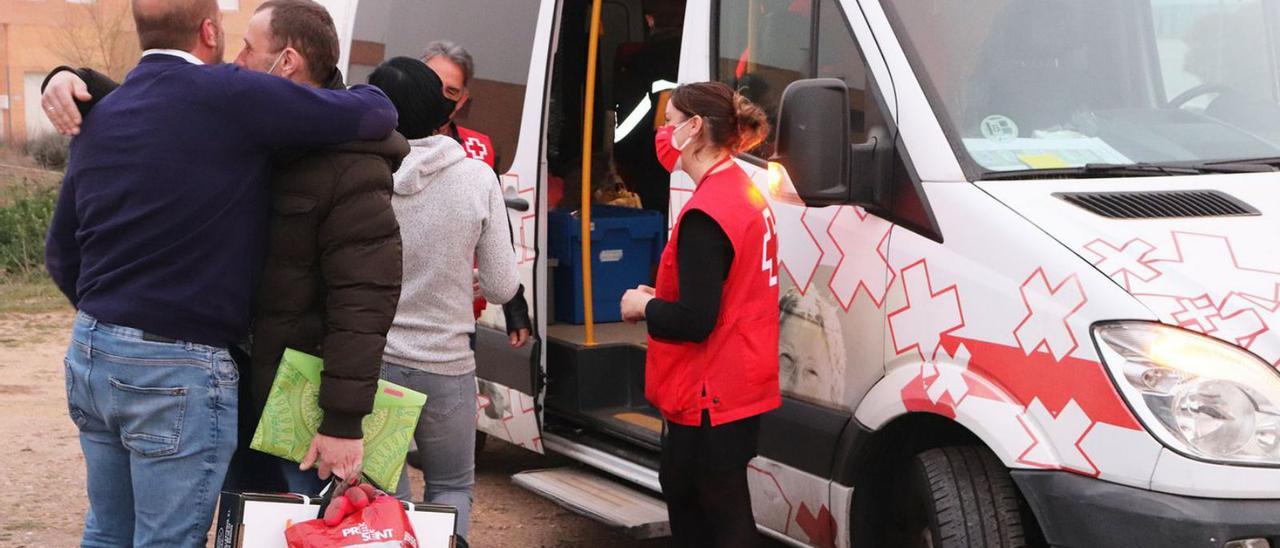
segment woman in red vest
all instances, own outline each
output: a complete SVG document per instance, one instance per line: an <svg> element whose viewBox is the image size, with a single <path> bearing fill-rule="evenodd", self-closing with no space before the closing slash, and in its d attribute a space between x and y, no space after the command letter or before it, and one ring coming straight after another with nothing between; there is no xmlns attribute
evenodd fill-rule
<svg viewBox="0 0 1280 548"><path fill-rule="evenodd" d="M756 454L760 415L781 405L778 374L779 301L774 220L766 199L733 158L733 154L756 147L769 132L763 111L722 83L694 83L675 88L667 105L667 125L657 134L658 159L671 171L677 164L697 182L696 191L679 216L659 267L656 289L643 286L625 293L621 303L624 319L634 322L647 319L649 341L646 374L646 397L666 418L659 479L667 502L675 546L752 546L757 538L747 481L747 464Z"/></svg>

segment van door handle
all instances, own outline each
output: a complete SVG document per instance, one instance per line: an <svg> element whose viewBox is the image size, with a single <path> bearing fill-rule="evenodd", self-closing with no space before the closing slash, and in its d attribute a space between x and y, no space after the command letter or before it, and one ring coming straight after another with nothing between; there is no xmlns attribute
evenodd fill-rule
<svg viewBox="0 0 1280 548"><path fill-rule="evenodd" d="M504 201L506 208L521 212L529 211L530 206L529 202L525 199L519 197L514 187L508 187L504 193Z"/></svg>

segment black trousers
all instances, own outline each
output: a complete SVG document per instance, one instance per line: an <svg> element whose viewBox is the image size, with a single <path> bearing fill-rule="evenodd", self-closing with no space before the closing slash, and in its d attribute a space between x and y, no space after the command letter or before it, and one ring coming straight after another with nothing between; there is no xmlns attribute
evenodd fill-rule
<svg viewBox="0 0 1280 548"><path fill-rule="evenodd" d="M752 513L747 477L747 463L756 456L760 420L757 416L714 427L710 425L709 415L704 411L701 426L693 427L667 422L662 447L660 470L660 481L668 509L673 538L672 545L679 548L730 547L739 548L757 546L759 538Z"/></svg>
<svg viewBox="0 0 1280 548"><path fill-rule="evenodd" d="M235 492L255 492L262 493L287 492L288 488L279 471L279 461L276 457L250 449L250 444L262 413L253 400L251 383L252 375L250 370L251 362L248 355L242 348L233 345L229 350L241 374L239 383L238 422L238 445L230 463L223 489Z"/></svg>

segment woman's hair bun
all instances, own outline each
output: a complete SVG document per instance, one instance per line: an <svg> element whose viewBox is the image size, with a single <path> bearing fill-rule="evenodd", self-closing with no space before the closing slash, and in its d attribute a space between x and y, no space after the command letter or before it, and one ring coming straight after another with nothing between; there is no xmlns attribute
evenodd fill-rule
<svg viewBox="0 0 1280 548"><path fill-rule="evenodd" d="M741 94L722 82L699 82L679 86L671 93L670 102L676 109L690 117L697 115L705 118L707 130L706 144L734 152L751 151L769 136L769 124L765 112Z"/></svg>
<svg viewBox="0 0 1280 548"><path fill-rule="evenodd" d="M737 152L748 151L756 147L767 139L770 130L767 116L763 110L740 93L736 92L733 94L734 110L734 117L738 138L734 148Z"/></svg>

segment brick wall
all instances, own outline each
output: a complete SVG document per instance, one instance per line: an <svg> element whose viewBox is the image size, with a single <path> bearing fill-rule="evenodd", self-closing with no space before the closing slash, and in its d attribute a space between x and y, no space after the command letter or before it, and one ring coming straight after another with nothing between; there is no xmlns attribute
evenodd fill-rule
<svg viewBox="0 0 1280 548"><path fill-rule="evenodd" d="M123 22L123 36L113 54L114 74L123 75L136 61L138 48L129 11L130 0L0 0L0 143L19 143L49 127L44 119L29 120L39 114L38 97L38 90L28 89L33 81L36 87L48 71L62 64L79 65L86 59L98 69L104 68L100 48L89 48L99 36L118 26L113 23L117 18ZM226 60L232 60L241 49L248 20L262 0L221 0L227 43Z"/></svg>

